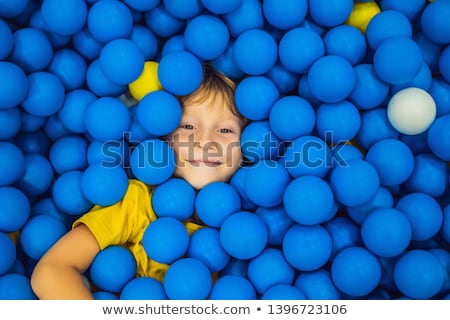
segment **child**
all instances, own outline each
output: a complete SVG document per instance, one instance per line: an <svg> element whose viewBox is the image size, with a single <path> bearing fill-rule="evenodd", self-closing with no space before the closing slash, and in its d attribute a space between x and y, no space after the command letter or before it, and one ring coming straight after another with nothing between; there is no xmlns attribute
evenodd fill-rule
<svg viewBox="0 0 450 320"><path fill-rule="evenodd" d="M57 242L42 258L35 267L31 279L32 287L39 299L93 299L92 294L85 284L82 275L89 267L100 250L112 245L123 245L133 253L137 263L137 276L149 276L162 281L168 266L149 259L145 252L141 241L146 227L157 218L151 207L151 195L154 188L134 179L130 179L127 191L122 200L109 207L95 207L75 222L72 229ZM203 83L193 94L179 99L183 107L182 119L178 128L166 138L175 151L177 165L174 176L184 179L197 189L215 181L228 181L241 165L242 157L240 146L240 135L246 121L238 112L234 103L234 94L235 84L228 78L205 65ZM190 235L201 226L192 222L184 222Z"/></svg>

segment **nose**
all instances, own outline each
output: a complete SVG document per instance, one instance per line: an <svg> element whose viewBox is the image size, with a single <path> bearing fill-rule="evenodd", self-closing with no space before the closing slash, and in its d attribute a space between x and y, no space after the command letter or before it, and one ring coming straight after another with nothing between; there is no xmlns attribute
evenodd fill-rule
<svg viewBox="0 0 450 320"><path fill-rule="evenodd" d="M195 146L204 149L208 149L216 148L216 143L214 143L213 137L213 133L208 130L200 130L196 132L195 141Z"/></svg>

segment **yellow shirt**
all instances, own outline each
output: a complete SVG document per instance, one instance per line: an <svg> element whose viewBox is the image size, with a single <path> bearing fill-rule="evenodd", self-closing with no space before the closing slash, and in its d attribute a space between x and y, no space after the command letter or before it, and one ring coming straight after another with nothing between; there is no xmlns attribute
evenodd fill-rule
<svg viewBox="0 0 450 320"><path fill-rule="evenodd" d="M151 195L154 191L154 187L149 187L143 183L134 179L130 179L127 191L122 200L115 204L107 207L96 206L90 211L74 222L73 228L82 223L85 224L96 238L102 250L111 245L120 245L125 247L131 251L137 263L137 276L147 276L155 278L162 282L166 271L169 265L159 263L148 258L143 246L142 241L143 235L148 225L157 218L151 206ZM184 222L189 235L203 226L190 222Z"/></svg>

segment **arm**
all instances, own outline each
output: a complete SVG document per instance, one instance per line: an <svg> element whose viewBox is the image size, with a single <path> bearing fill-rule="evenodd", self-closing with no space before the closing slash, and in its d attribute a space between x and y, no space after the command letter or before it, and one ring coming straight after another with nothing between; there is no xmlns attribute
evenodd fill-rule
<svg viewBox="0 0 450 320"><path fill-rule="evenodd" d="M84 299L92 299L94 298L84 282L82 275L88 268L100 250L99 244L91 232L85 225L81 224L67 233L51 248L46 253L36 265L31 278L31 284L34 291L39 299L79 300Z"/></svg>

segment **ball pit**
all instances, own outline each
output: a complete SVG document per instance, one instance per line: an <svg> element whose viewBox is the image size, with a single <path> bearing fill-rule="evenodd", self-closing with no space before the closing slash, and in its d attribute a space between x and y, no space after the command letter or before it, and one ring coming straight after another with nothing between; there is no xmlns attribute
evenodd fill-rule
<svg viewBox="0 0 450 320"><path fill-rule="evenodd" d="M50 246L66 233L76 219L96 205L107 206L122 200L130 177L154 186L152 204L158 219L149 225L141 240L148 256L157 262L170 264L162 282L148 277L135 277L136 264L131 252L118 245L101 250L84 276L96 299L448 299L450 293L450 60L449 1L255 0L214 1L210 0L96 0L30 0L0 1L0 253L0 299L36 299L29 282L34 265ZM200 86L203 76L202 63L207 61L237 82L235 100L238 111L250 121L241 136L241 148L246 161L228 182L213 183L197 191L184 180L172 177L176 167L174 150L163 138L177 127L183 111L176 97L190 94ZM193 233L187 232L182 222L190 219L206 225Z"/></svg>

